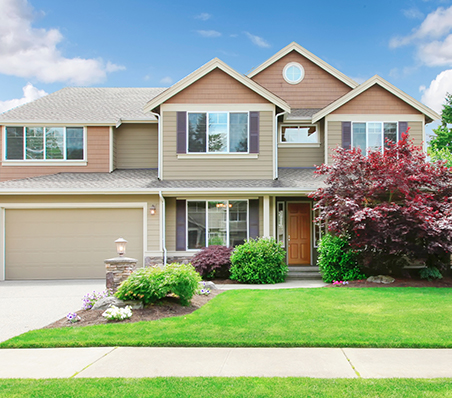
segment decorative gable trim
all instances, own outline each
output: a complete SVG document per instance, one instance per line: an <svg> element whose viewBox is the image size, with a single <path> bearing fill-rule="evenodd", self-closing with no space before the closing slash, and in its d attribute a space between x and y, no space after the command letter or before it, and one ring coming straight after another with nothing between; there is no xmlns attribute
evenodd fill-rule
<svg viewBox="0 0 452 398"><path fill-rule="evenodd" d="M146 104L144 108L144 112L149 112L157 107L181 91L212 71L217 68L221 70L233 78L275 105L288 112L290 111L290 106L283 100L260 85L249 78L237 72L233 69L217 58L215 58L172 86Z"/></svg>
<svg viewBox="0 0 452 398"><path fill-rule="evenodd" d="M285 47L273 56L253 70L248 74L248 78L252 78L259 73L277 61L285 56L292 51L296 51L297 52L344 83L353 89L359 85L356 82L347 76L313 54L295 42L293 42Z"/></svg>
<svg viewBox="0 0 452 398"><path fill-rule="evenodd" d="M384 79L377 75L376 75L371 78L340 98L321 110L312 117L312 123L318 122L321 119L342 106L376 84L383 88L411 106L426 116L429 120L428 122L435 120L440 119L440 115L391 84Z"/></svg>

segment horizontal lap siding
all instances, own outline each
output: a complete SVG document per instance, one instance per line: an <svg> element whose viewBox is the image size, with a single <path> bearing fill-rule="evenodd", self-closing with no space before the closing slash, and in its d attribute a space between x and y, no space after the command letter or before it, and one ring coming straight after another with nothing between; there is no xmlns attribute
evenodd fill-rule
<svg viewBox="0 0 452 398"><path fill-rule="evenodd" d="M315 165L320 165L324 163L324 134L322 130L320 133L320 147L316 148L310 148L296 147L284 146L284 144L279 144L278 151L278 167L312 167Z"/></svg>
<svg viewBox="0 0 452 398"><path fill-rule="evenodd" d="M19 179L59 173L62 172L109 172L109 127L87 127L87 152L85 155L87 162L87 166L38 166L34 165L14 166L1 165L0 170L0 181L5 181L15 179Z"/></svg>
<svg viewBox="0 0 452 398"><path fill-rule="evenodd" d="M332 114L419 114L420 112L402 100L378 85L374 85L353 99L331 113Z"/></svg>
<svg viewBox="0 0 452 398"><path fill-rule="evenodd" d="M133 169L154 168L158 168L158 128L157 124L123 124L114 131L116 147L115 165L117 169Z"/></svg>
<svg viewBox="0 0 452 398"><path fill-rule="evenodd" d="M414 144L418 146L422 144L424 140L423 135L423 123L421 122L408 122L408 127L410 128L409 133L410 138L414 140Z"/></svg>
<svg viewBox="0 0 452 398"><path fill-rule="evenodd" d="M148 210L146 215L147 223L147 251L158 251L160 247L159 220L160 208L160 201L158 195L77 195L77 197L65 195L39 195L21 196L8 195L0 197L0 203L4 204L11 203L52 203L56 204L63 203L100 203L119 203L128 202L139 203L146 202L149 210L151 205L156 205L156 214L152 216ZM115 250L113 241L112 243L112 250Z"/></svg>
<svg viewBox="0 0 452 398"><path fill-rule="evenodd" d="M290 104L291 108L323 108L345 94L349 92L351 88L314 63L295 51L288 54L265 69L253 77L252 79L280 97ZM283 69L289 62L296 62L302 65L305 71L305 78L298 84L293 85L286 82L283 77Z"/></svg>
<svg viewBox="0 0 452 398"><path fill-rule="evenodd" d="M273 125L273 116L272 112L260 112L260 122L259 151L258 158L241 159L227 158L193 159L185 159L177 157L176 148L176 112L163 112L163 179L170 180L195 180L199 179L216 180L239 179L266 179L273 178L273 158L272 147Z"/></svg>

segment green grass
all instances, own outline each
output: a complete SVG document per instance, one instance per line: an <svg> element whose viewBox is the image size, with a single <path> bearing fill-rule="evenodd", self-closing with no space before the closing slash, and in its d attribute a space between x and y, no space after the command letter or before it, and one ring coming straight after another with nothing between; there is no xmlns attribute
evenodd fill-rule
<svg viewBox="0 0 452 398"><path fill-rule="evenodd" d="M320 379L298 378L166 378L144 379L120 379L104 378L102 379L66 379L22 380L16 379L0 380L0 397L62 397L109 397L199 397L203 396L224 397L297 397L377 397L381 398L392 397L402 398L407 397L452 397L452 379Z"/></svg>
<svg viewBox="0 0 452 398"><path fill-rule="evenodd" d="M192 346L207 347L211 346L264 347L375 347L452 348L452 289L442 288L324 288L320 289L253 290L239 290L222 293L199 310L189 315L155 321L126 324L115 324L31 331L2 343L0 347L18 348L31 347L133 346Z"/></svg>

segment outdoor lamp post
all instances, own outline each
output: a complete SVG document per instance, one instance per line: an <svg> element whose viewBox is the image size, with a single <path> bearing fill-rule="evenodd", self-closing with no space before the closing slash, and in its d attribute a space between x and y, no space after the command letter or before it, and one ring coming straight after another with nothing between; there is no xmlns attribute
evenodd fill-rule
<svg viewBox="0 0 452 398"><path fill-rule="evenodd" d="M122 238L120 238L115 241L117 253L121 257L125 254L125 250L127 242L128 241Z"/></svg>

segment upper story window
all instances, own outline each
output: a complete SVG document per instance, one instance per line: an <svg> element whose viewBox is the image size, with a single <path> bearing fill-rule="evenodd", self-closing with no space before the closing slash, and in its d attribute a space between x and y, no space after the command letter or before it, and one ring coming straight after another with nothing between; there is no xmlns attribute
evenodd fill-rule
<svg viewBox="0 0 452 398"><path fill-rule="evenodd" d="M84 160L84 127L6 127L6 144L5 159L8 160L75 160Z"/></svg>
<svg viewBox="0 0 452 398"><path fill-rule="evenodd" d="M351 146L357 148L361 148L362 152L367 154L367 150L382 150L387 144L387 140L394 142L396 142L398 138L398 123L394 122L352 122Z"/></svg>
<svg viewBox="0 0 452 398"><path fill-rule="evenodd" d="M187 136L188 144L188 153L248 153L249 131L249 112L203 112L201 113L188 113L188 132Z"/></svg>
<svg viewBox="0 0 452 398"><path fill-rule="evenodd" d="M291 62L286 65L283 70L283 76L286 82L290 84L296 84L300 83L303 79L305 74L304 68L298 63L295 62Z"/></svg>
<svg viewBox="0 0 452 398"><path fill-rule="evenodd" d="M314 144L319 143L319 135L316 126L308 125L300 125L284 126L284 124L281 128L281 143L308 144Z"/></svg>

